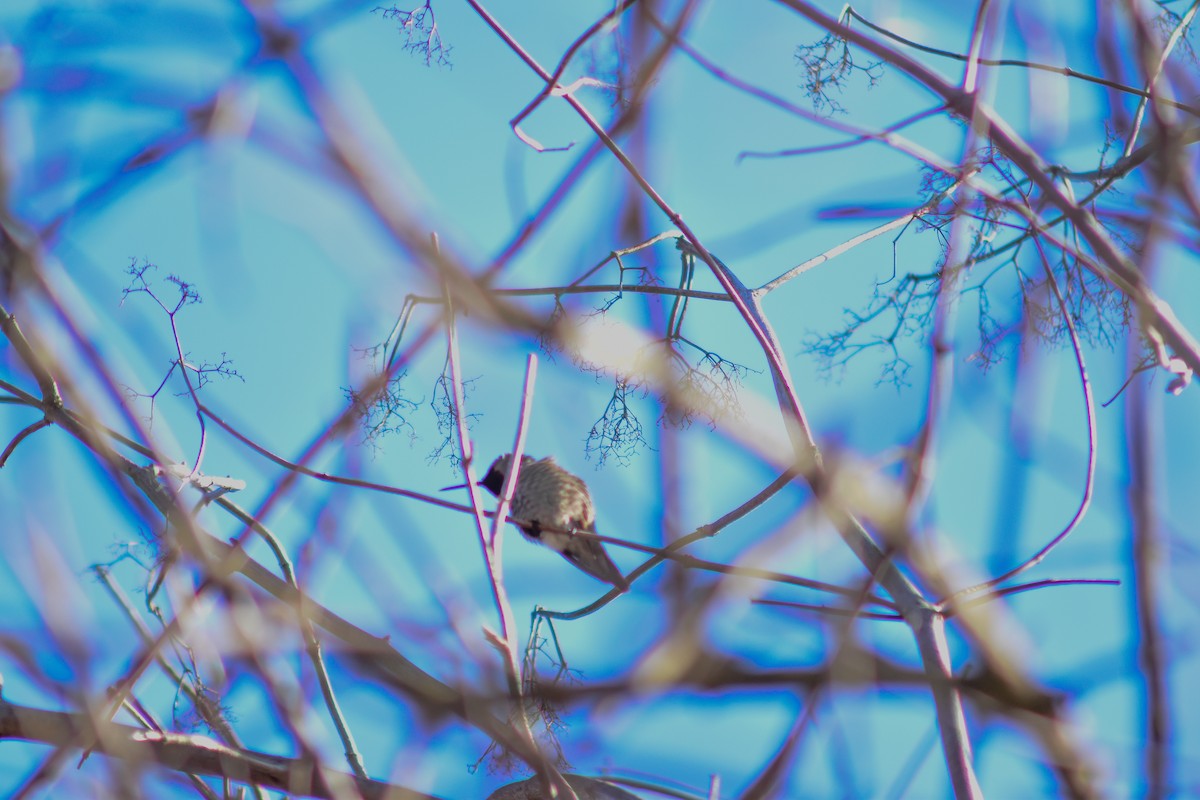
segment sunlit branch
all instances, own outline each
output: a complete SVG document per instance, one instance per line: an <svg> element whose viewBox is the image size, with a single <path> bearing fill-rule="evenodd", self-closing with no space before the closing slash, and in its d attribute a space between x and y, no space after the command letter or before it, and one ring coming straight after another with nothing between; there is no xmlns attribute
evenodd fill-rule
<svg viewBox="0 0 1200 800"><path fill-rule="evenodd" d="M515 134L524 142L538 152L570 149L571 144L563 147L546 148L523 132L520 123L526 118L548 97L557 92L560 96L568 92L562 92L559 82L572 58L597 32L615 23L636 0L621 0L612 9L591 25L567 47L554 71L540 91L509 123Z"/></svg>

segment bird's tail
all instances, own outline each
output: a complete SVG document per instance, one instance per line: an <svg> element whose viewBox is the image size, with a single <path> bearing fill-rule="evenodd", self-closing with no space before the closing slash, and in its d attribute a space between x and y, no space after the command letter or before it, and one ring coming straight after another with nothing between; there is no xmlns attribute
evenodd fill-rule
<svg viewBox="0 0 1200 800"><path fill-rule="evenodd" d="M562 554L569 561L581 570L594 577L611 584L622 592L627 592L630 586L621 571L608 555L603 546L598 540L572 536Z"/></svg>

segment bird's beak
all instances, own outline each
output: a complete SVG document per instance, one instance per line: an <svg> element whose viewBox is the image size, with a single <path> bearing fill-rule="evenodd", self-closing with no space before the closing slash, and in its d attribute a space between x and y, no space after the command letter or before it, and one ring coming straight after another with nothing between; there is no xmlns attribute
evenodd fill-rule
<svg viewBox="0 0 1200 800"><path fill-rule="evenodd" d="M469 484L462 484L454 485L441 488L439 491L446 491L467 488Z"/></svg>

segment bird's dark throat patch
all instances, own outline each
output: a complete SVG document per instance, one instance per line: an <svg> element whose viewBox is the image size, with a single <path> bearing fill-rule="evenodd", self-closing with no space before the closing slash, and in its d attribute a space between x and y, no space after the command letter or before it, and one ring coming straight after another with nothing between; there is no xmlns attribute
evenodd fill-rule
<svg viewBox="0 0 1200 800"><path fill-rule="evenodd" d="M504 476L498 469L492 469L479 484L488 490L495 496L500 496L504 481Z"/></svg>

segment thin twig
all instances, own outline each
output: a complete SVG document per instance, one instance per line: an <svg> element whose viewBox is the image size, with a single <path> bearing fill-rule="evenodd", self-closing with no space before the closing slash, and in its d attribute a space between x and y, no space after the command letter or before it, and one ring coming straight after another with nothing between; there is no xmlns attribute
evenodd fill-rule
<svg viewBox="0 0 1200 800"><path fill-rule="evenodd" d="M0 469L6 465L8 459L12 454L20 443L35 432L52 424L48 419L42 419L27 426L17 433L0 455Z"/></svg>
<svg viewBox="0 0 1200 800"><path fill-rule="evenodd" d="M561 89L559 82L569 63L578 50L599 31L615 22L636 0L621 0L608 12L591 25L567 47L553 73L539 92L509 123L515 134L524 142L538 152L569 150L570 145L563 147L546 148L523 132L519 124L527 117L548 97Z"/></svg>
<svg viewBox="0 0 1200 800"><path fill-rule="evenodd" d="M1122 92L1146 98L1150 95L1148 91L1116 82L1109 79L1080 72L1069 67L1063 67L1016 59L981 59L977 62L983 66L1014 66L1052 73L1093 83ZM906 46L927 53L966 62L969 56L924 45L901 36L872 22L848 5L844 7L844 13L861 22L874 31ZM1184 104L1174 103L1176 107L1200 116L1200 110Z"/></svg>
<svg viewBox="0 0 1200 800"><path fill-rule="evenodd" d="M1041 256L1048 284L1051 288L1062 313L1072 346L1083 395L1088 441L1088 451L1084 490L1079 504L1075 512L1064 528L1031 557L1001 575L957 592L938 604L943 609L952 607L958 599L1002 584L1042 562L1048 554L1070 535L1083 519L1090 505L1093 493L1097 454L1094 398L1073 316L1063 297L1054 274L1039 239L1035 237L1034 242Z"/></svg>
<svg viewBox="0 0 1200 800"><path fill-rule="evenodd" d="M1157 103L1173 103L1167 98L1163 97L1156 87L1166 65L1169 56L1186 31L1200 6L1200 0L1194 2L1182 16L1165 43L1157 61L1146 81L1146 89L1139 100L1132 127L1123 152L1123 157L1129 158L1135 148L1148 103L1152 100ZM1180 106L1193 113L1196 111L1190 107Z"/></svg>

